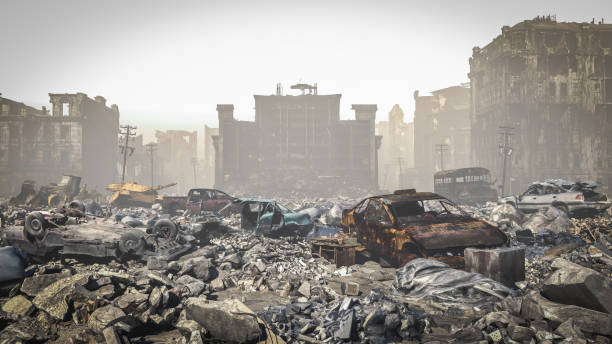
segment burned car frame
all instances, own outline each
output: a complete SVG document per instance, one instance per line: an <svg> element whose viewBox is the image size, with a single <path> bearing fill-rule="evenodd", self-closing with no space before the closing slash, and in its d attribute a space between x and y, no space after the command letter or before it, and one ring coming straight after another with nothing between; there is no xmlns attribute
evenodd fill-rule
<svg viewBox="0 0 612 344"><path fill-rule="evenodd" d="M302 213L297 213L286 206L274 200L249 198L234 200L219 211L217 215L222 217L238 213L241 215L241 228L244 230L249 230L255 233L273 237L300 235L305 235L312 229L314 225L309 215Z"/></svg>
<svg viewBox="0 0 612 344"><path fill-rule="evenodd" d="M345 229L356 235L358 242L365 246L369 252L380 257L395 266L402 266L409 261L419 257L436 259L456 267L463 267L463 250L467 247L498 247L508 243L508 238L502 231L486 222L472 218L451 201L435 193L419 192L411 190L398 190L394 194L370 197L363 200L353 208L344 210L342 224Z"/></svg>
<svg viewBox="0 0 612 344"><path fill-rule="evenodd" d="M192 238L182 233L173 222L167 219L161 219L157 221L148 228L127 228L123 225L106 221L101 218L92 218L88 221L74 224L68 224L69 217L57 212L36 211L26 214L24 226L15 226L5 229L2 234L2 239L10 245L20 248L29 255L36 257L41 257L58 254L62 255L78 255L102 258L144 258L148 256L156 256L161 260L171 260L190 250Z"/></svg>

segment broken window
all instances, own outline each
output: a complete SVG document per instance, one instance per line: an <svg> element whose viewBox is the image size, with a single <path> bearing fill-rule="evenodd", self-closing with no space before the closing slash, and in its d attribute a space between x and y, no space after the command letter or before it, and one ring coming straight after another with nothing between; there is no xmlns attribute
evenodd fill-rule
<svg viewBox="0 0 612 344"><path fill-rule="evenodd" d="M62 151L60 154L60 163L63 165L68 164L69 160L69 151Z"/></svg>
<svg viewBox="0 0 612 344"><path fill-rule="evenodd" d="M548 96L551 97L555 97L556 95L556 83L554 81L550 81L548 87Z"/></svg>
<svg viewBox="0 0 612 344"><path fill-rule="evenodd" d="M568 92L567 83L564 82L560 84L560 94L561 98L566 99L568 95Z"/></svg>
<svg viewBox="0 0 612 344"><path fill-rule="evenodd" d="M60 137L65 140L69 140L70 138L70 127L66 125L62 125L60 128Z"/></svg>
<svg viewBox="0 0 612 344"><path fill-rule="evenodd" d="M68 103L62 103L62 116L69 116L70 114L70 104Z"/></svg>
<svg viewBox="0 0 612 344"><path fill-rule="evenodd" d="M366 221L373 222L391 222L386 211L381 203L376 201L371 201L366 211Z"/></svg>
<svg viewBox="0 0 612 344"><path fill-rule="evenodd" d="M8 115L9 109L9 105L7 104L2 104L2 115Z"/></svg>

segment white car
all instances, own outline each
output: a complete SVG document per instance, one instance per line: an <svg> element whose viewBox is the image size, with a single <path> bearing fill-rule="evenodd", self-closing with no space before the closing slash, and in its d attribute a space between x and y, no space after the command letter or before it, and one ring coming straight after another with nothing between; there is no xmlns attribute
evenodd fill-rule
<svg viewBox="0 0 612 344"><path fill-rule="evenodd" d="M577 215L592 215L603 212L610 207L612 203L608 199L606 195L593 191L600 184L578 182L574 183L559 179L555 180L548 180L544 182L538 182L531 184L525 192L518 196L503 197L501 202L511 204L526 213L535 212L542 208L553 206L563 211L568 214Z"/></svg>

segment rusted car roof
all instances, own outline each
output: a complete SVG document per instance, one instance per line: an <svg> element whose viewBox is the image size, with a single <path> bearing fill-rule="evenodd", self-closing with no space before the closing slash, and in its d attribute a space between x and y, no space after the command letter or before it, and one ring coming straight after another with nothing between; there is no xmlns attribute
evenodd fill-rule
<svg viewBox="0 0 612 344"><path fill-rule="evenodd" d="M389 203L393 203L415 201L419 201L433 199L446 199L446 198L438 194L430 192L415 192L397 193L392 194L384 195L369 197L371 199L380 199Z"/></svg>

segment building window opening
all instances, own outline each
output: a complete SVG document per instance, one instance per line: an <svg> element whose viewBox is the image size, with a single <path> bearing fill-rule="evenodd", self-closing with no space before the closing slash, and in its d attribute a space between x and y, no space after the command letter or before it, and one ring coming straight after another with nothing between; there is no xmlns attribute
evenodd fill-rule
<svg viewBox="0 0 612 344"><path fill-rule="evenodd" d="M62 116L69 116L70 114L70 103L62 103Z"/></svg>

